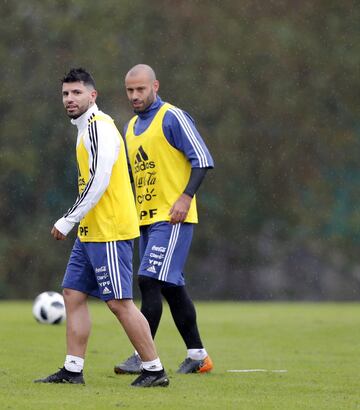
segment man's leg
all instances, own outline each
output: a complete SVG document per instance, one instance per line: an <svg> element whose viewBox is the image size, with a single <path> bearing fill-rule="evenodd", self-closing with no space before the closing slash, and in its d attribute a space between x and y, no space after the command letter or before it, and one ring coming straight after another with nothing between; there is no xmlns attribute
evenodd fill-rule
<svg viewBox="0 0 360 410"><path fill-rule="evenodd" d="M195 307L186 290L185 286L164 286L162 292L169 305L171 313L178 330L182 337L187 348L187 356L176 372L185 374L188 373L203 373L211 371L213 368L213 363L202 343L197 324Z"/></svg>
<svg viewBox="0 0 360 410"><path fill-rule="evenodd" d="M141 312L149 324L152 337L154 339L158 328L162 313L162 304L161 283L157 280L141 275L138 276L139 285L141 292ZM141 372L141 360L137 351L135 351L132 355L120 364L115 365L114 370L116 374L135 374Z"/></svg>
<svg viewBox="0 0 360 410"><path fill-rule="evenodd" d="M152 336L154 339L162 314L162 304L161 285L159 281L144 275L140 271L138 277L138 281L141 294L141 312L145 317L149 324ZM119 364L115 365L114 370L116 374L133 374L140 373L141 369L141 359L136 351L131 356ZM140 260L143 260L145 253L151 254L153 250L151 249L153 245L151 242L149 246L149 237L152 232L151 226L141 227L141 235L139 245Z"/></svg>
<svg viewBox="0 0 360 410"><path fill-rule="evenodd" d="M67 351L67 355L77 356L84 359L87 346L87 344L91 329L91 323L87 303L87 295L81 292L72 289L64 288L63 292L66 310L66 329Z"/></svg>
<svg viewBox="0 0 360 410"><path fill-rule="evenodd" d="M125 300L114 300L106 301L110 309L115 315L121 324L134 347L137 351L143 361L153 361L158 357L153 339L152 339L149 325L144 316L135 305L132 300L127 299Z"/></svg>
<svg viewBox="0 0 360 410"><path fill-rule="evenodd" d="M66 311L66 328L67 354L65 360L64 367L57 372L47 377L41 379L37 379L36 382L49 383L66 383L84 384L83 373L84 359L91 326L87 304L87 294L92 294L96 297L97 283L94 277L92 268L85 253L83 244L77 239L74 244L69 260L62 284Z"/></svg>
<svg viewBox="0 0 360 410"><path fill-rule="evenodd" d="M162 314L162 307L161 282L155 278L143 274L142 269L139 269L138 282L141 295L141 311L147 320L148 321L153 339L154 339L157 331ZM139 254L142 266L145 263L145 273L149 273L147 270L151 264L148 264L147 256L151 257L158 256L157 253L153 247L153 237L157 235L157 231L156 226L152 226L148 227L141 227L141 235L139 243Z"/></svg>
<svg viewBox="0 0 360 410"><path fill-rule="evenodd" d="M196 311L194 305L187 292L184 286L167 286L162 289L162 292L169 305L170 310L176 326L186 345L187 349L202 349L203 347L198 329L196 317Z"/></svg>
<svg viewBox="0 0 360 410"><path fill-rule="evenodd" d="M107 301L109 308L115 315L123 327L131 342L141 357L142 363L142 370L140 376L132 382L132 386L139 387L151 387L160 386L165 387L169 385L169 380L157 354L154 342L152 338L149 326L145 318L135 305L132 300L126 299L121 300L113 300Z"/></svg>
<svg viewBox="0 0 360 410"><path fill-rule="evenodd" d="M35 380L35 382L48 383L63 383L84 384L83 373L84 359L88 340L90 333L91 326L87 304L87 295L81 292L72 289L64 288L63 292L66 311L66 330L67 352L64 365L59 371L44 378Z"/></svg>
<svg viewBox="0 0 360 410"><path fill-rule="evenodd" d="M138 279L139 286L141 293L141 313L144 315L148 322L150 327L152 337L154 340L159 325L162 314L162 296L161 291L162 283L158 280L145 276L139 274Z"/></svg>

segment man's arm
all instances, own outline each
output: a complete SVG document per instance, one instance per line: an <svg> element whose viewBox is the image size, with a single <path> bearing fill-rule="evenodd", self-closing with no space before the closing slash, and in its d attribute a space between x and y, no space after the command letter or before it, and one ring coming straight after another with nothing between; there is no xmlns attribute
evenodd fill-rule
<svg viewBox="0 0 360 410"><path fill-rule="evenodd" d="M89 140L85 141L85 145L89 155L89 166L90 178L84 189L75 202L65 215L56 222L51 232L55 239L63 240L72 229L76 223L80 222L83 218L98 202L104 193L110 181L112 169L120 148L120 141L118 137L116 128L110 124L100 121L96 121L91 128Z"/></svg>
<svg viewBox="0 0 360 410"><path fill-rule="evenodd" d="M175 224L180 222L184 222L186 218L191 205L191 200L199 188L209 168L213 168L214 163L210 153L204 142L196 128L193 120L188 114L177 108L172 108L166 113L163 124L163 131L169 143L175 148L183 152L191 164L192 168L188 183L183 192L171 208L169 213L170 217L170 223Z"/></svg>
<svg viewBox="0 0 360 410"><path fill-rule="evenodd" d="M188 183L184 191L184 194L186 194L192 198L195 194L199 188L209 168L192 168Z"/></svg>
<svg viewBox="0 0 360 410"><path fill-rule="evenodd" d="M195 194L200 186L204 178L208 168L192 168L188 183L184 191L177 200L171 208L168 214L171 216L170 223L175 224L180 222L184 222L186 218L190 208L192 199Z"/></svg>
<svg viewBox="0 0 360 410"><path fill-rule="evenodd" d="M183 152L189 161L192 168L214 168L214 161L204 141L199 133L191 116L185 112L175 107L171 107L166 113L163 122L163 131L166 138L173 147Z"/></svg>

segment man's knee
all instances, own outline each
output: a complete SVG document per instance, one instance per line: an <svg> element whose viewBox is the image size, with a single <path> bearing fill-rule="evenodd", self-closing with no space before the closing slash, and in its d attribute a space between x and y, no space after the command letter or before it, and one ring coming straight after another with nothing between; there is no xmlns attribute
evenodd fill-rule
<svg viewBox="0 0 360 410"><path fill-rule="evenodd" d="M79 291L67 288L63 288L63 294L64 300L66 305L72 305L77 306L75 305L80 305L86 302L87 298L87 295Z"/></svg>
<svg viewBox="0 0 360 410"><path fill-rule="evenodd" d="M67 299L71 297L72 296L74 291L73 290L68 288L64 288L62 293L63 293L64 298L68 298Z"/></svg>
<svg viewBox="0 0 360 410"><path fill-rule="evenodd" d="M160 292L162 286L162 282L154 278L143 275L138 275L138 281L139 287L142 292L153 291L158 291Z"/></svg>
<svg viewBox="0 0 360 410"><path fill-rule="evenodd" d="M131 299L127 299L117 300L113 299L106 302L109 308L114 315L118 317L121 317L127 313L133 306L133 302Z"/></svg>

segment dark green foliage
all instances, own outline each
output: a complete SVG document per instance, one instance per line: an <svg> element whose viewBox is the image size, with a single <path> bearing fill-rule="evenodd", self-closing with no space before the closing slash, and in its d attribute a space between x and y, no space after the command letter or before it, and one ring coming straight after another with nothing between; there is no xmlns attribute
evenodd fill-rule
<svg viewBox="0 0 360 410"><path fill-rule="evenodd" d="M131 115L123 89L123 76L132 65L142 62L153 66L161 83L160 96L184 109L193 116L215 159L216 169L209 174L199 193L200 222L187 268L188 281L195 295L204 298L355 298L360 275L357 266L360 224L358 174L360 122L359 118L360 8L356 1L221 1L120 1L21 0L1 2L0 46L2 89L0 97L0 187L0 297L31 297L39 291L59 286L73 238L63 245L53 242L49 234L52 225L72 203L76 196L74 150L75 131L64 114L60 94L60 78L73 66L84 66L94 75L99 92L98 105L114 117L120 129Z"/></svg>

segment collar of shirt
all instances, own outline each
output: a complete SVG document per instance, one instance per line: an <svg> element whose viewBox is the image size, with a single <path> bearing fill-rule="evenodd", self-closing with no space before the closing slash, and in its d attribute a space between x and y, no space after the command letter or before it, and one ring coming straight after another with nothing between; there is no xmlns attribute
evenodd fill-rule
<svg viewBox="0 0 360 410"><path fill-rule="evenodd" d="M88 121L91 116L99 111L98 106L95 104L94 104L85 112L82 115L75 119L71 119L71 123L74 125L76 125L79 131L87 127L88 125Z"/></svg>

